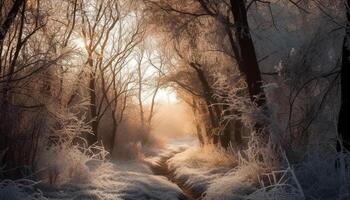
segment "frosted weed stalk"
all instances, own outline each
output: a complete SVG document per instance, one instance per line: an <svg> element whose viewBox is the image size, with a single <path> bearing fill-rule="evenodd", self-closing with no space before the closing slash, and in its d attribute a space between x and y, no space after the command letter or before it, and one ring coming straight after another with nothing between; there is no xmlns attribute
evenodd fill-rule
<svg viewBox="0 0 350 200"><path fill-rule="evenodd" d="M290 165L287 158L284 153L284 156L288 166L286 169L278 170L274 170L268 173L258 174L258 181L260 185L260 189L249 195L246 199L253 200L281 200L279 199L288 200L299 200L306 199L302 188L295 174L294 169Z"/></svg>

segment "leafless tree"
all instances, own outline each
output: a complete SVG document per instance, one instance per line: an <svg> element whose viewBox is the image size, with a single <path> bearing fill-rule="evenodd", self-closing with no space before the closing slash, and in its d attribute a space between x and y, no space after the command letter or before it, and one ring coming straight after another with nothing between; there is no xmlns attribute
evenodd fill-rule
<svg viewBox="0 0 350 200"><path fill-rule="evenodd" d="M127 96L128 88L130 80L121 79L124 67L128 64L130 55L134 47L139 43L143 36L143 30L139 21L139 16L133 16L126 12L128 5L121 5L118 0L100 1L97 0L89 3L85 2L80 2L81 18L81 34L84 40L86 53L86 64L88 71L88 83L90 103L90 116L92 120L92 127L94 135L86 135L88 144L91 145L99 141L98 136L99 122L109 109L111 109L113 122L112 136L116 134L118 121L117 117L118 105L125 105L120 99ZM96 90L101 86L101 94Z"/></svg>
<svg viewBox="0 0 350 200"><path fill-rule="evenodd" d="M50 80L46 76L55 67L59 66L61 61L65 59L69 54L69 50L65 51L57 51L59 45L56 41L57 37L47 28L47 24L52 22L48 19L49 14L44 12L43 8L47 9L47 4L40 1L18 1L1 3L1 15L5 13L1 18L6 20L1 24L0 45L0 53L1 57L0 62L0 107L1 111L0 118L1 151L6 151L5 158L7 162L7 168L10 169L18 166L33 165L37 154L38 144L39 140L42 136L42 130L46 127L46 123L48 112L46 105L47 101L42 100L50 95L52 89ZM16 177L21 176L20 169L10 170L10 176ZM9 12L5 9L11 8Z"/></svg>
<svg viewBox="0 0 350 200"><path fill-rule="evenodd" d="M159 22L164 28L160 30L171 35L177 43L183 46L180 51L184 51L191 48L190 56L185 55L189 60L188 65L197 73L198 77L206 91L206 101L208 104L209 115L212 120L213 127L219 127L220 118L223 114L224 108L215 105L221 104L212 98L213 94L210 84L202 71L211 61L205 58L205 49L209 46L216 46L215 50L211 51L212 55L219 54L224 54L232 60L231 65L235 70L236 66L245 78L248 93L251 100L255 105L263 110L265 109L265 95L262 86L262 81L258 61L250 32L247 15L247 6L245 1L219 1L196 0L178 3L166 1L152 1L148 0L144 2L156 16L161 15L164 20ZM226 147L229 143L229 135L232 133L223 131L220 137L221 142ZM265 126L261 122L257 122L254 126L258 132L263 131ZM223 37L229 46L220 46L217 38L221 38ZM269 137L267 132L261 136L266 139ZM190 38L185 42L189 43L184 46L185 37ZM219 138L215 139L214 133L214 143L218 142ZM227 130L232 129L232 127L227 127ZM197 56L198 60L192 60ZM175 31L173 26L176 26Z"/></svg>

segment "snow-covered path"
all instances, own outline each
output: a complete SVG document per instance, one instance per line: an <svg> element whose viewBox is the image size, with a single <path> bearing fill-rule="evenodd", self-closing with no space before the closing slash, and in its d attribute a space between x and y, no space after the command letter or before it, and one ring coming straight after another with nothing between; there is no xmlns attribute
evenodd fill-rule
<svg viewBox="0 0 350 200"><path fill-rule="evenodd" d="M174 183L181 189L182 193L180 197L178 198L181 200L194 200L199 198L201 196L183 183L176 179L175 176L174 171L170 170L167 163L168 160L174 156L172 155L168 155L170 156L165 156L161 158L157 164L151 164L150 166L154 174L157 175L166 177L168 180ZM175 151L177 152L172 152L175 154L182 152L183 151Z"/></svg>
<svg viewBox="0 0 350 200"><path fill-rule="evenodd" d="M175 155L182 152L195 143L195 139L191 137L184 138L171 140L170 140L167 146L167 148L156 154L145 159L146 162L148 162L151 169L154 174L155 175L164 177L171 182L175 184L180 188L182 192L179 198L181 200L194 200L199 198L200 194L194 191L182 182L176 179L175 176L174 171L169 169L168 162L169 158L170 159Z"/></svg>

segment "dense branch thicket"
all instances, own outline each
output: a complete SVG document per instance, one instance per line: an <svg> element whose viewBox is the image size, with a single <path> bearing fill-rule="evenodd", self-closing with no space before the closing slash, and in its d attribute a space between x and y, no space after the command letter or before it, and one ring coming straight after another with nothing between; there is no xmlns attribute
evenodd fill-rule
<svg viewBox="0 0 350 200"><path fill-rule="evenodd" d="M173 49L167 56L181 63L170 67L169 81L174 82L182 93L186 93L187 102L193 107L197 117L202 118L200 122L205 128L198 126L198 133L205 131L204 137L209 139L209 143L220 144L225 147L232 146L239 149L244 146L244 140L249 132L255 130L262 141L266 143L269 139L280 144L292 152L294 142L298 141L306 144L313 127L319 122L325 112L326 104L330 103L328 97L334 94L338 79L340 53L339 42L342 37L340 24L342 15L337 12L330 12L342 8L341 3L335 4L326 1L313 3L306 0L296 6L292 1L283 5L273 1L265 2L253 1L249 3L242 1L204 1L200 0L186 1L160 1L146 0L145 5L147 10L151 13L149 22L154 25L154 31L158 32L166 43L165 45ZM315 87L319 93L315 95Z"/></svg>

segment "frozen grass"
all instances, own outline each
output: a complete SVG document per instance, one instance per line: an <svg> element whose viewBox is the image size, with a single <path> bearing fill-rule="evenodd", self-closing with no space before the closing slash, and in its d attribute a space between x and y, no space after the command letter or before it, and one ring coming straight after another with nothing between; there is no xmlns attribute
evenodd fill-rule
<svg viewBox="0 0 350 200"><path fill-rule="evenodd" d="M203 199L208 200L220 199L224 200L228 200L241 199L256 190L255 185L254 176L257 172L258 167L251 165L246 165L246 166L234 169L227 172L223 175L211 181L207 189L203 194Z"/></svg>
<svg viewBox="0 0 350 200"><path fill-rule="evenodd" d="M216 147L212 145L206 145L205 147L201 147L196 145L190 148L183 152L178 154L173 158L169 160L169 165L171 166L175 166L181 163L185 166L189 166L199 168L210 168L219 166L226 167L231 167L237 164L237 158L232 154L226 153L226 151L220 148Z"/></svg>
<svg viewBox="0 0 350 200"><path fill-rule="evenodd" d="M280 165L273 165L270 163L277 163L277 158L269 157L259 158L259 155L270 151L268 147L258 148L258 146L251 143L247 151L235 155L234 153L215 149L215 147L209 146L202 148L197 146L192 147L181 153L176 155L168 161L170 168L174 171L176 178L186 184L197 192L202 193L202 199L207 200L219 199L224 200L299 200L309 199L326 200L341 200L350 199L350 153L338 153L335 149L319 148L314 146L309 150L304 159L291 165L283 151L279 157L280 161Z"/></svg>
<svg viewBox="0 0 350 200"><path fill-rule="evenodd" d="M138 161L127 161L123 162L119 161L117 164L107 163L102 163L97 169L90 173L89 182L82 184L70 183L64 184L59 187L42 186L45 193L50 199L92 199L111 200L126 199L130 200L147 199L152 199L167 200L176 199L181 195L181 190L174 184L162 177L153 175L147 165Z"/></svg>
<svg viewBox="0 0 350 200"><path fill-rule="evenodd" d="M174 171L175 178L184 183L195 191L202 194L203 200L211 200L220 199L224 200L247 199L283 199L282 195L290 196L295 199L300 196L300 185L296 179L294 172L291 168L281 171L286 173L284 175L276 174L278 172L266 173L267 172L273 170L277 162L277 158L274 157L270 145L261 146L257 140L251 140L246 151L236 152L232 150L224 150L212 145L207 145L203 147L196 146L192 147L181 153L177 154L172 158L168 162L170 169ZM266 178L274 177L266 182Z"/></svg>
<svg viewBox="0 0 350 200"><path fill-rule="evenodd" d="M269 147L259 148L253 141L247 151L240 153L235 153L232 151L226 151L211 145L203 147L192 147L181 153L176 155L168 161L170 168L174 171L176 179L181 181L197 192L202 194L203 200L216 200L214 199L229 200L247 199L254 200L280 200L303 199L303 194L298 181L295 176L294 171L290 168L283 170L266 173L266 171L272 170L272 166L264 162L275 162L273 158L267 156L259 159L259 155L269 151Z"/></svg>
<svg viewBox="0 0 350 200"><path fill-rule="evenodd" d="M198 193L202 193L206 191L210 184L215 180L223 176L235 166L237 162L235 157L230 154L223 152L224 150L209 145L205 147L194 146L181 153L177 154L168 161L168 165L170 170L174 171L175 178Z"/></svg>
<svg viewBox="0 0 350 200"><path fill-rule="evenodd" d="M260 180L260 188L246 197L245 199L254 200L301 200L305 199L305 197L302 189L300 186L299 182L296 177L293 170L289 168L285 170L274 171L270 173L266 173L258 177L264 177L266 180ZM266 184L267 181L267 186Z"/></svg>
<svg viewBox="0 0 350 200"><path fill-rule="evenodd" d="M198 193L202 194L203 199L240 199L247 196L257 190L259 183L258 175L270 170L271 170L276 162L276 158L272 156L270 145L263 146L258 144L257 137L252 137L249 143L247 150L240 152L233 151L233 148L226 150L213 145L205 145L204 147L196 146L192 147L181 153L176 155L168 161L169 168L174 171L175 178L191 188Z"/></svg>
<svg viewBox="0 0 350 200"><path fill-rule="evenodd" d="M271 173L261 174L260 189L248 196L247 199L254 200L300 200L307 199L330 200L341 200L350 199L350 171L349 166L350 160L350 156L349 152L341 153L336 151L335 149L326 151L325 148L319 148L315 145L307 154L306 158L292 167L288 162L288 166L285 170L273 171Z"/></svg>
<svg viewBox="0 0 350 200"><path fill-rule="evenodd" d="M41 191L36 189L34 187L37 183L33 181L24 179L20 179L22 180L15 180L17 181L9 180L2 180L0 183L0 199L5 200L42 200L46 199L43 195Z"/></svg>
<svg viewBox="0 0 350 200"><path fill-rule="evenodd" d="M106 160L107 152L101 147L96 146L86 149L82 149L81 147L67 144L60 144L62 145L53 146L43 151L38 162L41 170L37 175L38 179L42 180L38 187L43 191L43 195L50 199L70 200L75 199L111 200L126 199L130 200L147 199L171 200L176 199L182 194L180 188L176 185L170 182L164 177L153 175L146 162L138 160L120 161L122 160L111 162Z"/></svg>
<svg viewBox="0 0 350 200"><path fill-rule="evenodd" d="M175 178L196 192L202 194L202 200L302 200L306 199L331 200L344 200L350 198L350 172L349 168L350 158L350 153L339 153L332 149L312 147L303 159L296 164L289 164L286 154L281 155L280 165L275 165L277 159L271 156L269 145L260 148L257 142L251 141L246 151L237 153L208 145L203 147L192 145L184 151L185 146L181 144L171 144L167 150L161 150L151 153L155 155L142 161L138 160L108 162L104 160L106 154L103 149L95 150L90 149L82 150L74 146L54 146L46 151L47 160L41 160L41 166L47 169L48 175L39 183L28 180L20 180L16 181L4 180L0 183L0 199L29 200L46 199L69 200L74 199L113 200L123 199L132 200L143 199L176 200L183 193L178 186L168 181L165 177L153 175L147 163L157 163L161 158L173 156L167 163L170 169L174 172Z"/></svg>

